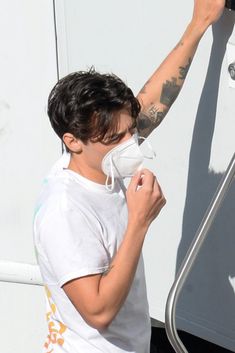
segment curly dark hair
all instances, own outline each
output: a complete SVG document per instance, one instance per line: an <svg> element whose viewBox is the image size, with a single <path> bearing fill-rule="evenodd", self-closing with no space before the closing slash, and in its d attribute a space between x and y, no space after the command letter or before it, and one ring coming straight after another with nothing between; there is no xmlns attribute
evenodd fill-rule
<svg viewBox="0 0 235 353"><path fill-rule="evenodd" d="M113 74L103 74L99 73L92 68L88 71L81 71L72 73L59 80L50 93L48 100L48 115L52 126L57 135L62 139L64 134L68 132L72 134L84 143L88 141L98 141L102 142L108 132L116 132L118 124L113 114L114 112L124 108L128 109L133 119L134 125L140 110L140 103L135 97L131 89L119 78Z"/></svg>

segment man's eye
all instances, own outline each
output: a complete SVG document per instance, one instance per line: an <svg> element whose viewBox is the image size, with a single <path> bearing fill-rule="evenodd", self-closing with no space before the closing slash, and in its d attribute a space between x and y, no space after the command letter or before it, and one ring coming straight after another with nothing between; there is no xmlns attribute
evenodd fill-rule
<svg viewBox="0 0 235 353"><path fill-rule="evenodd" d="M110 137L105 138L104 143L108 144L111 143L117 142L120 138L120 136L118 135L111 135L113 136L108 136Z"/></svg>
<svg viewBox="0 0 235 353"><path fill-rule="evenodd" d="M120 136L118 135L114 135L110 137L109 140L111 142L115 142L119 140L120 138Z"/></svg>

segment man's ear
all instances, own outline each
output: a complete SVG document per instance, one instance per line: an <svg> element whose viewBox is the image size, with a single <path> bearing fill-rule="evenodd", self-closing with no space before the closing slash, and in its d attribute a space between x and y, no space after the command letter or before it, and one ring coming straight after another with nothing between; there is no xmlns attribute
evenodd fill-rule
<svg viewBox="0 0 235 353"><path fill-rule="evenodd" d="M82 152L82 144L81 140L80 140L75 137L70 133L65 133L63 136L63 141L64 143L70 151L77 154Z"/></svg>

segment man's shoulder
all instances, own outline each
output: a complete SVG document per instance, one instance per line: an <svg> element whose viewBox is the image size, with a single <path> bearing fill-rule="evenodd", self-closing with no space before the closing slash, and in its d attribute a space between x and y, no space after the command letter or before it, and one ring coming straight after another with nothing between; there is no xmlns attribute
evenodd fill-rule
<svg viewBox="0 0 235 353"><path fill-rule="evenodd" d="M74 197L73 196L73 182L68 179L65 173L61 172L54 176L49 176L44 179L38 198L36 202L36 208L35 212L38 213L46 213L54 211L54 212L59 209L64 209L74 207L74 204L72 207ZM76 193L76 194L78 198L78 193Z"/></svg>

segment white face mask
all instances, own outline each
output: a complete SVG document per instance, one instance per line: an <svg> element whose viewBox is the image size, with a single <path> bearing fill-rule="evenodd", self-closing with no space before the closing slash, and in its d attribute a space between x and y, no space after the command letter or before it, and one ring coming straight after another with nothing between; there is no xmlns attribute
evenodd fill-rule
<svg viewBox="0 0 235 353"><path fill-rule="evenodd" d="M144 155L141 150L138 143L138 139L146 139L143 137L139 137L135 133L131 138L111 149L104 157L102 161L101 167L103 172L107 175L106 184L106 188L109 190L113 190L115 178L121 178L132 177L135 173L143 168L143 164L144 158L154 159L155 153L148 142L148 146L151 152L149 156ZM109 176L111 179L111 185L108 185L108 180Z"/></svg>

